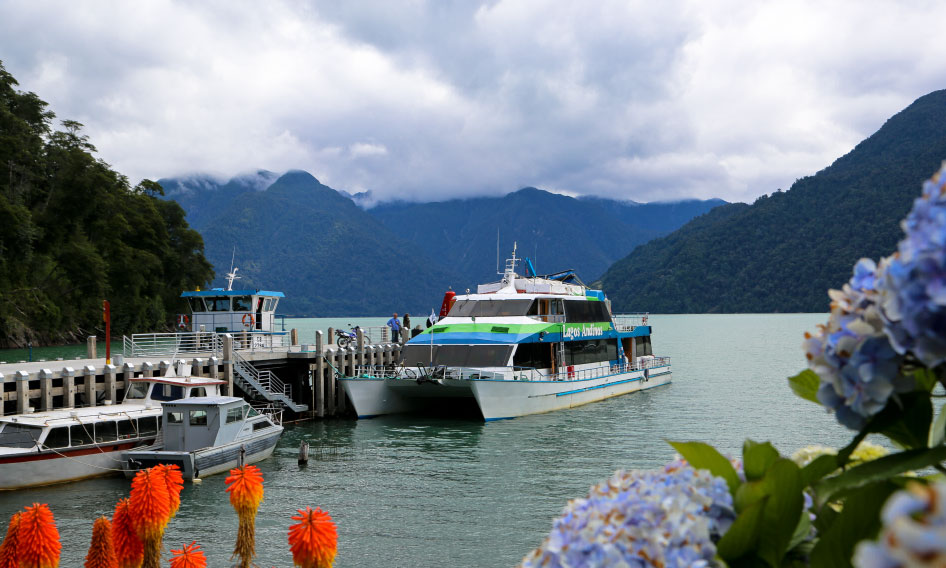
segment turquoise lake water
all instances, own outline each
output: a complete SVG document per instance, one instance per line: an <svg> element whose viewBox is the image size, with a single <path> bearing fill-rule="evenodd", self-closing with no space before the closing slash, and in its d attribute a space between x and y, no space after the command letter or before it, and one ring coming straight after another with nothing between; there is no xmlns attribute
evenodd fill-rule
<svg viewBox="0 0 946 568"><path fill-rule="evenodd" d="M273 458L261 463L267 492L257 518L258 565L291 567L286 534L292 513L306 505L327 508L339 526L338 568L385 566L438 567L513 566L542 539L568 499L585 495L589 487L617 470L659 467L674 457L665 440L702 440L736 456L745 438L772 441L784 455L813 443L839 447L852 437L818 406L794 397L785 379L803 369L802 334L828 319L824 314L652 316L654 353L673 357L673 384L565 411L489 423L392 416L363 421L331 420L289 426ZM121 478L105 478L34 490L0 493L0 530L13 512L36 501L50 503L63 540L63 566L80 566L88 547L94 516L111 513L115 501L128 494L130 483ZM197 540L207 552L211 566L228 566L238 521L224 491L225 475L216 475L198 485L186 484L179 513L168 525L164 548ZM299 329L301 342L310 342L315 330L343 324L382 325L386 318L288 321L287 326ZM305 439L311 446L308 466L297 466L298 446Z"/></svg>

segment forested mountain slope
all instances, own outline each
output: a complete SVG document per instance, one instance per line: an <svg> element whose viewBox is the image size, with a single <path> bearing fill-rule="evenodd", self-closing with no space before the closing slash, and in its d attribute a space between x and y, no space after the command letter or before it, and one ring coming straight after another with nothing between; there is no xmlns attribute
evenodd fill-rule
<svg viewBox="0 0 946 568"><path fill-rule="evenodd" d="M796 181L789 190L761 197L750 206L726 205L694 220L672 234L639 247L609 269L601 279L616 309L665 313L748 312L821 312L829 310L826 289L840 287L850 276L853 264L861 257L878 258L892 253L901 235L899 224L920 192L922 182L938 169L946 154L946 91L937 91L920 98L885 123L882 128L824 170Z"/></svg>

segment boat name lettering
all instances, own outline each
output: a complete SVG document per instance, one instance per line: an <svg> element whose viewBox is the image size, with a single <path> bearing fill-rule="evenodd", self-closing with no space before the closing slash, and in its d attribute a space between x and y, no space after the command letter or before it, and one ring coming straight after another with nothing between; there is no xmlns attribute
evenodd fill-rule
<svg viewBox="0 0 946 568"><path fill-rule="evenodd" d="M563 335L565 339L574 339L580 337L591 337L603 335L604 331L603 328L597 325L592 324L590 325L586 325L570 327L564 330Z"/></svg>

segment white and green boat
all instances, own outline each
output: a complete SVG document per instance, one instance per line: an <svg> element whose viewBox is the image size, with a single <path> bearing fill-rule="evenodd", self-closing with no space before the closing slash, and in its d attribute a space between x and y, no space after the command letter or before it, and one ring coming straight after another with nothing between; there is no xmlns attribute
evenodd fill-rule
<svg viewBox="0 0 946 568"><path fill-rule="evenodd" d="M568 408L670 383L672 377L670 359L653 355L647 314L612 315L605 293L587 288L572 271L538 276L527 259L527 276L516 274L517 259L514 250L500 281L478 286L477 292L445 299L445 317L403 346L398 367L359 367L354 376L339 379L360 419L386 414L432 410L448 411L452 406L475 405L483 419L491 421Z"/></svg>

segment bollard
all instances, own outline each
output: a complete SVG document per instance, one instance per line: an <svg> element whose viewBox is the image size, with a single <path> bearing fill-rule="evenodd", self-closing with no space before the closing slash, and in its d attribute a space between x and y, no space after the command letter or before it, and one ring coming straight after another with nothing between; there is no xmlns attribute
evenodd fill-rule
<svg viewBox="0 0 946 568"><path fill-rule="evenodd" d="M75 371L72 367L64 367L61 373L63 381L62 391L63 395L63 408L75 408Z"/></svg>
<svg viewBox="0 0 946 568"><path fill-rule="evenodd" d="M28 372L22 371L17 371L15 374L17 401L17 414L24 414L30 411L29 405L28 390L30 376Z"/></svg>
<svg viewBox="0 0 946 568"><path fill-rule="evenodd" d="M202 377L203 375L202 371L204 360L201 358L194 358L191 364L192 368L192 376L197 377Z"/></svg>
<svg viewBox="0 0 946 568"><path fill-rule="evenodd" d="M215 380L219 379L219 370L220 358L213 356L208 359L208 373L210 378Z"/></svg>
<svg viewBox="0 0 946 568"><path fill-rule="evenodd" d="M295 346L299 345L298 333L297 329L294 328L290 330L290 342L291 346Z"/></svg>
<svg viewBox="0 0 946 568"><path fill-rule="evenodd" d="M298 460L298 465L306 465L308 461L309 446L308 442L303 440L300 445Z"/></svg>
<svg viewBox="0 0 946 568"><path fill-rule="evenodd" d="M83 371L84 377L84 390L86 402L86 405L92 407L96 406L97 402L96 375L94 366L89 365L84 367Z"/></svg>
<svg viewBox="0 0 946 568"><path fill-rule="evenodd" d="M172 369L172 362L167 360L162 360L159 364L159 376L167 376L168 372Z"/></svg>
<svg viewBox="0 0 946 568"><path fill-rule="evenodd" d="M151 378L154 376L154 367L153 363L149 362L145 362L141 364L142 377Z"/></svg>
<svg viewBox="0 0 946 568"><path fill-rule="evenodd" d="M327 344L329 345L333 345L335 341L335 337L334 328L330 327L329 327L327 331Z"/></svg>
<svg viewBox="0 0 946 568"><path fill-rule="evenodd" d="M48 411L53 410L53 405L52 384L53 372L49 369L41 369L39 373L40 383L40 407L42 411Z"/></svg>
<svg viewBox="0 0 946 568"><path fill-rule="evenodd" d="M97 359L97 340L96 336L87 336L87 359Z"/></svg>

